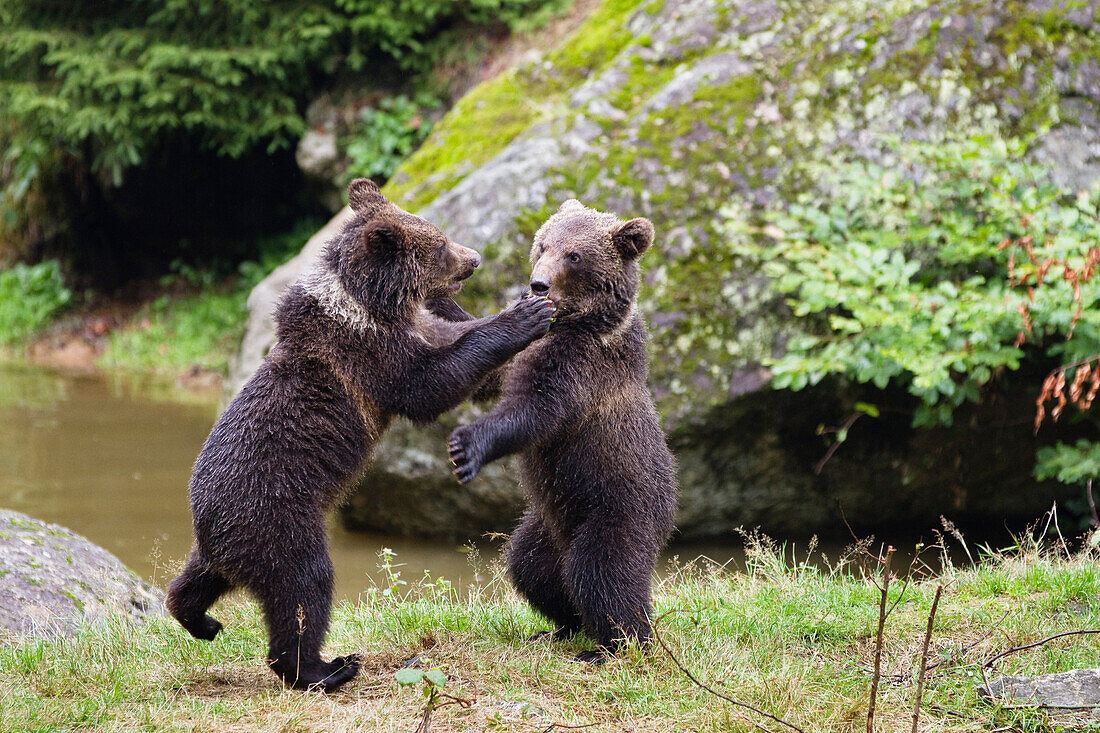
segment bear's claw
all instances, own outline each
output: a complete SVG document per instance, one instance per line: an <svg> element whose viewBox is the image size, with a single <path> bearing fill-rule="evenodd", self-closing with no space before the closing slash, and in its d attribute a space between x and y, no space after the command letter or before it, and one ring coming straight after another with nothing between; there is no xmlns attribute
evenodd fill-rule
<svg viewBox="0 0 1100 733"><path fill-rule="evenodd" d="M467 483L477 475L481 466L481 462L472 446L467 441L467 432L464 426L453 431L448 440L448 450L451 463L454 467L453 472L460 483Z"/></svg>
<svg viewBox="0 0 1100 733"><path fill-rule="evenodd" d="M544 297L523 298L505 312L513 314L518 324L532 340L539 338L547 333L554 318L555 307L552 301Z"/></svg>

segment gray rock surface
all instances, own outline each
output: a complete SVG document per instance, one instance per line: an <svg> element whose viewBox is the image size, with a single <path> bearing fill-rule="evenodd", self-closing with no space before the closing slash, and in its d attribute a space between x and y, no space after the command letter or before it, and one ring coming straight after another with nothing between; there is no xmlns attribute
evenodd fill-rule
<svg viewBox="0 0 1100 733"><path fill-rule="evenodd" d="M120 613L138 621L151 613L162 613L162 593L143 581L110 553L65 528L40 521L14 511L0 510L0 634L60 635L73 633L83 624L93 622L105 613Z"/></svg>
<svg viewBox="0 0 1100 733"><path fill-rule="evenodd" d="M1005 676L990 682L989 687L982 685L976 689L981 697L1012 703L1062 709L1100 708L1100 669L1077 669L1068 671L1032 677L1021 677Z"/></svg>
<svg viewBox="0 0 1100 733"><path fill-rule="evenodd" d="M235 394L244 384L262 361L275 341L274 309L283 293L310 265L319 255L325 243L337 233L352 216L351 208L345 206L330 221L308 240L300 253L276 269L254 288L247 299L248 316L244 336L240 347L230 362L227 386L228 394Z"/></svg>
<svg viewBox="0 0 1100 733"><path fill-rule="evenodd" d="M1034 518L1070 490L1031 479L1036 444L1029 428L1037 384L1034 375L1006 375L979 408L962 408L951 428L916 431L909 425L907 397L833 383L799 393L773 392L760 359L779 352L797 327L765 278L726 252L727 220L760 205L784 205L815 184L799 177L798 164L844 156L884 161L889 138L937 140L949 134L1000 131L1014 136L1040 132L1031 152L1063 186L1086 187L1100 181L1100 26L1098 1L1031 0L1015 5L923 0L845 0L807 4L754 0L663 0L611 12L560 49L522 62L494 86L474 89L457 110L498 108L499 128L483 124L472 130L444 117L418 155L429 161L439 148L463 151L449 167L418 171L415 155L385 189L397 202L435 222L456 240L482 251L486 261L458 300L479 316L499 310L527 282L526 252L536 226L568 196L625 217L648 216L658 228L657 245L644 259L645 283L640 301L652 334L650 384L681 467L683 491L678 526L685 537L725 536L741 524L779 533L846 532L840 515L860 531L902 524L937 527L940 514L989 526ZM522 502L508 470L484 475L464 488L451 482L443 442L448 427L477 413L475 409L450 416L443 427L393 429L380 446L372 472L345 515L354 526L454 535L510 528ZM859 421L821 476L811 470L828 448L816 431L824 423L844 421L855 398L886 407L880 419ZM517 118L531 121L522 131L503 136ZM237 374L245 374L262 350L254 349ZM1046 439L1073 436L1060 424Z"/></svg>

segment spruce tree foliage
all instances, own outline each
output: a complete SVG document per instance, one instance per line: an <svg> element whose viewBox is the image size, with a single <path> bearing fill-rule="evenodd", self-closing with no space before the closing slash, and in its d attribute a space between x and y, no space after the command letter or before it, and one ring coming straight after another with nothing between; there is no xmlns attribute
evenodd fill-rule
<svg viewBox="0 0 1100 733"><path fill-rule="evenodd" d="M422 73L436 63L457 34L474 27L530 25L565 3L559 0L63 0L7 0L0 4L0 182L0 226L11 241L38 242L65 233L66 214L57 210L59 179L70 178L101 188L100 197L110 199L110 189L122 186L130 170L145 165L166 146L195 146L198 151L236 158L261 150L270 152L291 147L304 130L303 110L310 97L341 72L376 78L380 68L398 69L406 77Z"/></svg>

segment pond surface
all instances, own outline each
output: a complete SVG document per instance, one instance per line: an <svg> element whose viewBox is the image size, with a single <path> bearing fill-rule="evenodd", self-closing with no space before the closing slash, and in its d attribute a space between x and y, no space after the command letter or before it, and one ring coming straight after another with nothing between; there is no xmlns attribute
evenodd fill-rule
<svg viewBox="0 0 1100 733"><path fill-rule="evenodd" d="M0 365L0 506L67 527L115 554L139 575L162 587L172 578L189 551L191 539L191 517L186 494L193 463L219 411L213 399L196 399L194 404L180 404L178 392L99 376L64 375L22 366ZM352 599L374 583L384 584L377 555L384 546L394 550L403 580L414 584L427 570L460 586L474 579L475 571L469 553L448 542L348 532L334 520L330 522L330 550L336 570L336 597ZM669 551L688 561L703 553L721 563L729 560L738 549L731 545L681 545ZM481 546L478 561L482 571L497 554L497 546Z"/></svg>

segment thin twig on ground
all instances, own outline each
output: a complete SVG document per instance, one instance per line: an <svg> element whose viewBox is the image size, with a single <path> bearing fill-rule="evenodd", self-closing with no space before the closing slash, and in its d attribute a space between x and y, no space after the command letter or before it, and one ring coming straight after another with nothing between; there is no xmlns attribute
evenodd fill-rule
<svg viewBox="0 0 1100 733"><path fill-rule="evenodd" d="M720 692L700 681L675 655L661 637L659 631L659 623L675 610L665 613L652 622L654 638L660 646L685 676L696 685L702 689L738 707L744 708L788 727L800 733L805 733L803 729L785 720L746 703L734 699ZM760 726L754 723L756 727L764 729Z"/></svg>
<svg viewBox="0 0 1100 733"><path fill-rule="evenodd" d="M888 589L891 576L890 569L890 563L894 550L893 546L887 546L883 564L881 592L879 607L878 627L876 637L873 674L871 687L866 729L867 733L873 733L873 728L877 694L881 675L881 660L883 645L883 635L887 612Z"/></svg>
<svg viewBox="0 0 1100 733"><path fill-rule="evenodd" d="M1085 629L1072 631L1062 632L1029 644L1013 647L1005 650L991 657L982 664L983 669L991 667L993 663L1002 658L1014 653L1037 647L1056 639L1068 636L1083 635L1100 634L1100 629Z"/></svg>
<svg viewBox="0 0 1100 733"><path fill-rule="evenodd" d="M928 618L928 622L923 642L918 674L914 696L914 701L912 733L918 733L923 689L928 653L934 625L934 621L939 602L944 589L942 585L938 585L936 591Z"/></svg>

